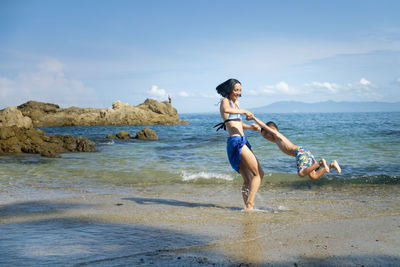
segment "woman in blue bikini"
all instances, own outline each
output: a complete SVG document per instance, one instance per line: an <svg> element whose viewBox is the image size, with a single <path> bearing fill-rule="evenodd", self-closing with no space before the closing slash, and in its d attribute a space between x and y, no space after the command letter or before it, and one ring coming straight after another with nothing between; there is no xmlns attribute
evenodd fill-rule
<svg viewBox="0 0 400 267"><path fill-rule="evenodd" d="M251 146L244 135L244 129L248 129L257 130L257 129L243 122L240 115L242 114L246 115L246 119L252 117L252 113L246 110L240 108L238 98L241 97L241 83L235 79L230 79L219 85L216 89L219 94L224 97L221 102L220 107L220 114L224 122L213 127L219 126L218 130L222 128L228 130L229 136L227 143L227 154L232 168L242 175L244 181L242 189L242 194L245 206L245 210L250 210L254 209L254 200L261 183L264 173L257 159L251 149Z"/></svg>

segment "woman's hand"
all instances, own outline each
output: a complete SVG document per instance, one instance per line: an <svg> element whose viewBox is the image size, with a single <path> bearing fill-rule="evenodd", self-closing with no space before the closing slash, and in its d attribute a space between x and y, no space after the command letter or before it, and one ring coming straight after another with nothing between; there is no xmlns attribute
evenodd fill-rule
<svg viewBox="0 0 400 267"><path fill-rule="evenodd" d="M246 120L254 120L254 116L251 112L247 111L246 110L245 116L246 114Z"/></svg>

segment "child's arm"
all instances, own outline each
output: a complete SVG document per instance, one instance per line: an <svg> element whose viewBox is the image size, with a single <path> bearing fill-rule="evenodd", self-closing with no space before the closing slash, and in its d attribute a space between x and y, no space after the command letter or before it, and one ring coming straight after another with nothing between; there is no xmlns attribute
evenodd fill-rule
<svg viewBox="0 0 400 267"><path fill-rule="evenodd" d="M268 126L263 122L254 116L251 118L258 123L256 124L258 124L265 130L271 134L276 135L277 135L278 131L275 130Z"/></svg>

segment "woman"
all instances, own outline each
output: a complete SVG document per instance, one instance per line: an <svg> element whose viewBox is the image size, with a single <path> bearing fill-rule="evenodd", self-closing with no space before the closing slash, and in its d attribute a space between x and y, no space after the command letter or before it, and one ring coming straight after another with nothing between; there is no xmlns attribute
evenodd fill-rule
<svg viewBox="0 0 400 267"><path fill-rule="evenodd" d="M217 130L223 128L228 130L229 136L227 143L227 154L232 168L242 175L244 181L242 189L242 194L245 206L245 210L250 210L254 209L254 200L262 180L264 173L257 159L251 150L251 147L244 135L244 129L249 129L258 130L243 122L240 115L242 114L246 115L246 119L252 117L252 113L246 110L240 108L238 98L241 97L241 83L235 79L230 79L219 85L216 89L219 94L224 97L221 102L220 107L220 112L223 123L218 124L219 128Z"/></svg>

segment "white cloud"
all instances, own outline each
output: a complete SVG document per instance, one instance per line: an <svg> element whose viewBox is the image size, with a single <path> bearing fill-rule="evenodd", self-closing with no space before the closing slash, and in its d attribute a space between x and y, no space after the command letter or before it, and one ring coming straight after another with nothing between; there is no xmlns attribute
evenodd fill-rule
<svg viewBox="0 0 400 267"><path fill-rule="evenodd" d="M149 94L154 97L159 98L167 98L168 96L168 95L165 89L159 89L157 85L153 85L150 91L148 91Z"/></svg>
<svg viewBox="0 0 400 267"><path fill-rule="evenodd" d="M182 91L178 93L179 96L185 98L189 97L202 98L212 99L216 98L217 99L221 97L221 96L216 93L207 94L203 93L189 93L185 91Z"/></svg>
<svg viewBox="0 0 400 267"><path fill-rule="evenodd" d="M185 92L186 91L181 91L181 93L180 91L178 95L182 97L189 97L190 96L189 93Z"/></svg>
<svg viewBox="0 0 400 267"><path fill-rule="evenodd" d="M362 97L368 99L375 99L381 97L376 91L375 92L376 87L373 83L369 81L365 78L361 78L359 82L351 83L348 84L346 89L350 91L353 91L357 96Z"/></svg>
<svg viewBox="0 0 400 267"><path fill-rule="evenodd" d="M361 78L360 83L362 85L367 86L371 85L371 82L365 79L366 78Z"/></svg>
<svg viewBox="0 0 400 267"><path fill-rule="evenodd" d="M259 92L253 89L249 90L248 94L252 96L256 96L259 95Z"/></svg>
<svg viewBox="0 0 400 267"><path fill-rule="evenodd" d="M264 86L261 90L261 93L268 95L278 94L282 94L289 95L296 94L296 92L295 88L289 86L286 82L282 81L274 85L268 85Z"/></svg>
<svg viewBox="0 0 400 267"><path fill-rule="evenodd" d="M65 74L63 64L56 59L48 58L37 64L33 70L27 71L22 71L17 74L15 78L0 77L0 106L16 106L31 100L54 103L64 107L69 106L92 107L96 107L100 105L97 94L94 89L85 86L83 82L69 77Z"/></svg>
<svg viewBox="0 0 400 267"><path fill-rule="evenodd" d="M297 89L293 87L288 85L286 82L282 81L274 85L267 85L263 86L260 90L255 90L253 89L249 90L248 94L253 96L266 95L295 95L298 93Z"/></svg>
<svg viewBox="0 0 400 267"><path fill-rule="evenodd" d="M336 94L343 87L335 83L324 82L320 82L312 81L314 82L304 84L307 89L308 87L308 92L318 92Z"/></svg>
<svg viewBox="0 0 400 267"><path fill-rule="evenodd" d="M267 96L277 100L284 99L293 99L305 101L320 101L323 99L331 99L350 100L352 99L357 100L374 100L379 99L382 97L378 92L377 86L363 76L359 81L345 84L340 84L333 82L323 82L313 81L311 82L293 86L283 81L273 85L267 85L258 90L249 90L248 95L255 97L262 96Z"/></svg>
<svg viewBox="0 0 400 267"><path fill-rule="evenodd" d="M400 77L398 77L395 81L400 84Z"/></svg>
<svg viewBox="0 0 400 267"><path fill-rule="evenodd" d="M220 95L216 93L211 93L213 94L200 94L199 97L207 98L210 99L217 99L222 97Z"/></svg>

